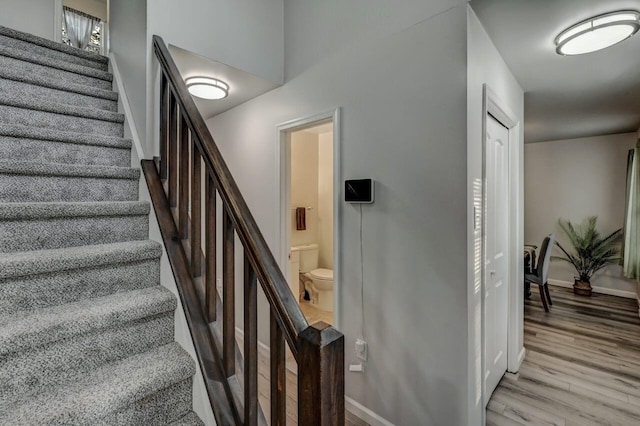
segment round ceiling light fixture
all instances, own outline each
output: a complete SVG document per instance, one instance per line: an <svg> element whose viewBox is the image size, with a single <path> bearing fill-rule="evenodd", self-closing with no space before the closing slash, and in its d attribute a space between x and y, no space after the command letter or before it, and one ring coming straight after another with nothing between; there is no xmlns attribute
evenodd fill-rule
<svg viewBox="0 0 640 426"><path fill-rule="evenodd" d="M204 99L213 100L219 100L228 96L229 86L228 84L218 79L209 77L190 77L185 80L185 82L191 95Z"/></svg>
<svg viewBox="0 0 640 426"><path fill-rule="evenodd" d="M589 53L604 49L619 43L635 34L640 28L640 12L636 11L618 11L590 18L575 25L565 30L558 35L555 40L556 48L556 52L561 55L577 55Z"/></svg>

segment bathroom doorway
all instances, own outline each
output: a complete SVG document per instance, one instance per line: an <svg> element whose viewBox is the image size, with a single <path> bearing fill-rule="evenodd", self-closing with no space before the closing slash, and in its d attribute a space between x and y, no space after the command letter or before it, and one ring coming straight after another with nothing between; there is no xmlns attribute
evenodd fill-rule
<svg viewBox="0 0 640 426"><path fill-rule="evenodd" d="M310 323L321 321L338 326L338 272L339 268L337 244L337 215L339 184L337 153L337 111L294 121L278 126L280 138L280 193L281 265L293 294Z"/></svg>

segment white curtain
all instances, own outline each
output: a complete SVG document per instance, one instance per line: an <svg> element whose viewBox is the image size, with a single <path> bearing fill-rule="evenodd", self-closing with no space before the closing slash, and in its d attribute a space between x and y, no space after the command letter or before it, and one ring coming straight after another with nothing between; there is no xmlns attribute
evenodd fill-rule
<svg viewBox="0 0 640 426"><path fill-rule="evenodd" d="M627 168L627 178L625 219L624 234L623 259L623 273L626 278L640 281L640 139L635 148L629 152Z"/></svg>
<svg viewBox="0 0 640 426"><path fill-rule="evenodd" d="M100 19L81 12L64 6L64 21L70 45L85 50L89 44L92 32L96 26L100 23Z"/></svg>

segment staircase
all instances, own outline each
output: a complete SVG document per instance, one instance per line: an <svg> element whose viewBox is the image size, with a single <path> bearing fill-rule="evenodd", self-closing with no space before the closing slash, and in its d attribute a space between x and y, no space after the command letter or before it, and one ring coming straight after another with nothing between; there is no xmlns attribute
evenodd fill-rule
<svg viewBox="0 0 640 426"><path fill-rule="evenodd" d="M196 369L193 360L174 340L175 295L159 285L161 245L148 239L149 204L138 201L139 169L130 168L131 141L123 139L124 115L117 113L117 94L112 91L112 75L107 72L109 59L0 26L0 425L201 425L200 419L192 411L192 378Z"/></svg>

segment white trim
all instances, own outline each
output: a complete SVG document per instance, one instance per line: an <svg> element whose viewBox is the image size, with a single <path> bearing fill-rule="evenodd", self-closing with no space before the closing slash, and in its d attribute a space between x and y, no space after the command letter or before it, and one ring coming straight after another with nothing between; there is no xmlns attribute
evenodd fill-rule
<svg viewBox="0 0 640 426"><path fill-rule="evenodd" d="M122 104L125 115L132 134L133 145L140 160L147 159L140 138L135 122L129 101L123 84L115 56L112 52L109 57L113 75L118 90L119 98Z"/></svg>
<svg viewBox="0 0 640 426"><path fill-rule="evenodd" d="M372 426L396 426L373 411L349 397L345 396L345 409L366 422ZM268 346L258 340L258 348L262 356L268 360L270 357L270 350ZM236 335L242 339L244 339L244 334L243 330L236 326ZM296 374L298 373L291 367L290 363L286 363L286 369Z"/></svg>
<svg viewBox="0 0 640 426"><path fill-rule="evenodd" d="M630 291L615 289L603 287L592 286L592 291L596 293L609 295L633 299L638 299L638 295L634 292ZM548 279L548 284L566 288L573 288L573 283L564 280Z"/></svg>
<svg viewBox="0 0 640 426"><path fill-rule="evenodd" d="M345 409L351 413L355 415L366 422L372 426L394 426L394 424L390 422L371 410L349 397L345 397Z"/></svg>
<svg viewBox="0 0 640 426"><path fill-rule="evenodd" d="M57 42L62 42L62 30L63 8L63 0L54 0L54 14L53 37L52 41Z"/></svg>
<svg viewBox="0 0 640 426"><path fill-rule="evenodd" d="M519 368L522 364L526 356L526 348L523 347L517 359L518 361L518 371L519 369Z"/></svg>
<svg viewBox="0 0 640 426"><path fill-rule="evenodd" d="M514 373L518 371L522 361L519 357L524 356L523 347L518 347L519 338L524 332L518 321L518 306L522 305L522 293L524 287L522 265L519 261L522 243L521 238L520 200L522 195L520 191L520 123L517 117L493 91L488 84L483 84L482 147L482 180L483 184L482 195L481 224L482 222L481 286L481 375L482 379L481 388L483 405L486 400L486 391L485 326L484 304L485 270L485 239L486 233L484 212L486 172L485 150L487 129L487 115L490 114L509 130L509 218L508 222L509 250L508 274L509 290L507 361L507 371Z"/></svg>
<svg viewBox="0 0 640 426"><path fill-rule="evenodd" d="M341 153L340 142L341 129L340 124L340 107L326 112L284 122L276 126L276 172L277 192L276 197L279 201L279 211L276 217L276 226L279 231L279 245L278 249L280 266L283 271L289 271L288 257L290 249L286 243L290 238L289 193L290 188L289 175L290 154L289 143L291 132L305 129L324 122L333 122L333 130L334 207L333 211L334 219L334 244L333 248L334 270L334 308L333 312L334 322L333 326L339 330L341 323L341 298L339 297L341 285L339 277L341 277L341 249L339 244L341 231L341 222L340 210L342 195Z"/></svg>

